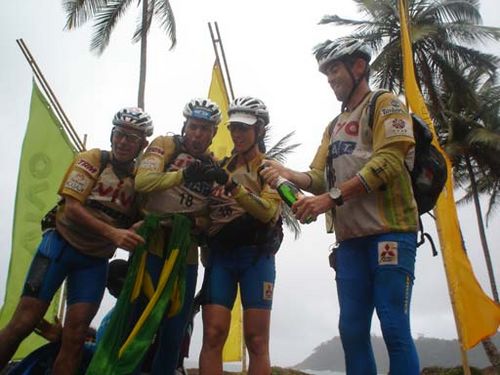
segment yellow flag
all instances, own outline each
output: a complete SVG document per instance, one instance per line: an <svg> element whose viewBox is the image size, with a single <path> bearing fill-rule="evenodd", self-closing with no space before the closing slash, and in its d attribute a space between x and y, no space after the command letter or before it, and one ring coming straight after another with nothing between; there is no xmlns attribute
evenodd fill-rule
<svg viewBox="0 0 500 375"><path fill-rule="evenodd" d="M227 125L228 118L227 116L227 112L229 105L229 99L225 85L220 65L216 62L214 65L212 73L212 78L209 90L209 98L218 104L222 114L222 119L220 123L216 134L210 147L210 149L217 158L221 159L230 155L233 148L233 144Z"/></svg>
<svg viewBox="0 0 500 375"><path fill-rule="evenodd" d="M216 157L220 159L230 155L233 148L233 143L227 125L227 111L229 104L229 100L220 65L216 62L213 68L211 85L209 91L209 98L217 103L222 113L222 120L218 127L217 133L213 140L210 149ZM237 296L231 315L231 324L229 334L223 349L223 362L242 361L242 312L240 295L239 290Z"/></svg>
<svg viewBox="0 0 500 375"><path fill-rule="evenodd" d="M448 174L448 180L434 210L436 216L437 226L451 301L455 317L458 334L462 347L466 350L472 348L483 339L495 334L500 324L500 307L484 293L475 277L469 260L463 247L453 192L451 162L438 143L434 128L421 93L416 82L413 63L413 57L408 27L407 5L405 0L399 0L399 7L401 27L401 37L403 60L404 85L407 102L412 111L421 117L430 125L434 135L433 143L439 149L446 159Z"/></svg>

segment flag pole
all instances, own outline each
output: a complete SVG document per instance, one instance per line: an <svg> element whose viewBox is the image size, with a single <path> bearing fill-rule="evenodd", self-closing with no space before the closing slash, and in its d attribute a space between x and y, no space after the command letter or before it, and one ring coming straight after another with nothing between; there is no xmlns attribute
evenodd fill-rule
<svg viewBox="0 0 500 375"><path fill-rule="evenodd" d="M457 315L456 306L454 298L452 294L452 289L450 284L450 280L448 276L448 270L447 263L444 261L443 263L446 270L447 278L448 290L450 298L458 337L463 371L465 375L471 375L471 372L468 361L467 353L463 345L463 341L461 331L459 327L459 318ZM411 56L407 56L411 59L411 63L414 72L414 62L411 43L411 29L409 9L407 0L401 0L399 4L401 8L401 13L406 16L404 19L406 25L404 25L406 30L408 34L408 38L410 42L410 48ZM408 93L405 88L405 93L406 105L410 108L410 101L408 97ZM403 15L400 19L401 25L401 34L403 29L403 17ZM440 223L436 222L436 227L438 231L440 231L439 224ZM404 50L402 46L402 54L404 60ZM401 43L403 43L403 36L401 36ZM449 175L448 178L452 178Z"/></svg>
<svg viewBox="0 0 500 375"><path fill-rule="evenodd" d="M54 110L54 113L57 117L65 132L71 140L74 147L80 152L85 150L85 144L80 139L67 116L56 97L23 39L16 39L16 42L31 68L35 77L40 84L40 86L45 96ZM58 311L57 315L60 322L63 323L65 317L66 303L65 305L66 295L66 281L61 286L58 307Z"/></svg>
<svg viewBox="0 0 500 375"><path fill-rule="evenodd" d="M228 91L230 96L229 100L231 101L234 100L234 93L228 67L222 42L217 22L214 22L216 34L215 36L212 28L212 24L209 22L208 24L214 50L216 57L217 62L224 67L224 71L227 78L227 85L224 75L222 75L223 82L227 93ZM220 53L222 57L222 60L220 59L219 54L219 49L217 48L217 44L220 48ZM229 92L227 89L229 86Z"/></svg>
<svg viewBox="0 0 500 375"><path fill-rule="evenodd" d="M233 101L235 97L232 85L231 77L229 71L225 53L223 45L222 40L217 22L214 22L215 34L210 21L208 24L217 63L224 67L224 72L227 78L227 84L223 73L221 75L226 94L229 92L230 101ZM247 368L246 347L244 338L241 341L241 353L242 373L246 372ZM239 319L240 323L240 327L243 327L243 317L240 313ZM239 332L243 336L243 332ZM219 53L219 47L220 49L220 56ZM229 91L227 89L229 86Z"/></svg>
<svg viewBox="0 0 500 375"><path fill-rule="evenodd" d="M42 89L45 95L55 112L66 133L70 138L74 146L80 152L86 149L61 106L55 95L40 69L34 58L30 52L23 39L15 39L32 70Z"/></svg>

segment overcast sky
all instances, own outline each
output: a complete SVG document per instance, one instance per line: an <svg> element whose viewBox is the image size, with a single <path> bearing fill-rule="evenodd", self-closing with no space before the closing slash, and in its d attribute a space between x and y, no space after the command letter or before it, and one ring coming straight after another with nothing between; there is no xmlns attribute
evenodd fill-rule
<svg viewBox="0 0 500 375"><path fill-rule="evenodd" d="M288 158L288 164L297 169L306 169L319 143L323 129L341 108L323 77L318 71L310 48L325 39L345 35L350 29L316 24L324 14L337 14L344 17L359 18L352 1L316 0L302 3L278 0L241 1L237 0L171 0L177 23L178 46L170 52L168 39L154 25L149 42L146 109L153 117L156 136L168 132L179 132L182 124L182 108L190 98L207 95L214 56L207 21L218 21L236 96L251 95L263 99L270 109L273 141L295 129L294 141L302 144L296 153ZM2 52L0 75L0 98L3 109L0 142L0 158L3 162L0 205L0 299L4 294L11 243L12 220L20 151L27 122L31 89L31 71L15 41L16 37L24 39L78 133L88 135L88 147L108 148L111 118L119 108L136 104L139 63L139 47L130 43L138 12L134 4L115 31L109 47L100 58L89 52L91 28L87 27L71 32L63 31L65 18L60 1L27 1L2 2L0 46ZM324 220L303 227L303 233L297 241L288 232L277 257L277 273L271 332L271 355L273 365L289 366L302 361L316 346L338 334L337 321L339 313L333 271L328 267L327 258L334 236L324 233ZM418 251L412 313L413 336L455 338L456 334L441 256L433 258L429 246L422 246ZM460 223L476 276L487 293L491 295L472 206L459 209ZM500 279L499 228L500 219L498 213L487 231L496 277ZM483 0L481 11L485 25L500 26L497 0ZM201 322L197 319L191 359L197 359L200 344ZM103 304L99 317L111 306L109 297ZM373 333L380 334L379 322L374 318ZM498 46L489 45L489 50L500 54ZM433 223L426 221L426 229L433 230Z"/></svg>

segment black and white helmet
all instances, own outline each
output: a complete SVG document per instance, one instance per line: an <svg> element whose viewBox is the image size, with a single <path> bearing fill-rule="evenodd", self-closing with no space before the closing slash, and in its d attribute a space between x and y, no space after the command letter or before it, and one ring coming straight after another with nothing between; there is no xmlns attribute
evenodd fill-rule
<svg viewBox="0 0 500 375"><path fill-rule="evenodd" d="M329 64L336 60L340 60L343 58L350 56L363 58L368 64L371 59L371 48L364 42L360 40L347 37L348 38L341 38L333 41L327 40L313 48L313 53L319 65L319 71L325 74Z"/></svg>
<svg viewBox="0 0 500 375"><path fill-rule="evenodd" d="M258 122L265 127L270 122L269 112L263 101L254 97L246 96L234 99L230 104L228 111L229 118L229 122L241 122L251 126Z"/></svg>
<svg viewBox="0 0 500 375"><path fill-rule="evenodd" d="M209 99L199 98L195 98L185 105L183 112L183 115L187 118L194 118L203 120L212 122L216 127L221 120L221 112L217 104Z"/></svg>
<svg viewBox="0 0 500 375"><path fill-rule="evenodd" d="M140 108L134 107L130 107L122 109L116 113L112 121L113 125L120 127L126 127L134 129L142 132L145 137L151 136L153 133L153 123L150 115L145 112Z"/></svg>

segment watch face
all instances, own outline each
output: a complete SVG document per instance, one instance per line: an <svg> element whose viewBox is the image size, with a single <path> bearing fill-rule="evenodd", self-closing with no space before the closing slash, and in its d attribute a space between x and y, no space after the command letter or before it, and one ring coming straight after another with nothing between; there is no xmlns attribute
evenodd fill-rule
<svg viewBox="0 0 500 375"><path fill-rule="evenodd" d="M330 189L329 193L333 200L341 198L342 193L341 195L341 190L338 188L335 187Z"/></svg>

